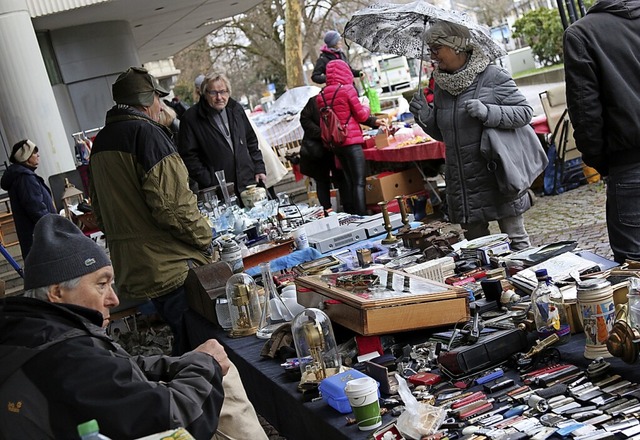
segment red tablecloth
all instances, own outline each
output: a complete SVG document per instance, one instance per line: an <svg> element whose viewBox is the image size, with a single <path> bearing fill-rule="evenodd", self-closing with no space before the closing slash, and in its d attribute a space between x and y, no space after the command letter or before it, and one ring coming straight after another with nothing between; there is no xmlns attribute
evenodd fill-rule
<svg viewBox="0 0 640 440"><path fill-rule="evenodd" d="M550 128L549 128L546 115L543 114L535 117L532 119L531 124L533 126L535 133L540 134L545 134L550 133Z"/></svg>
<svg viewBox="0 0 640 440"><path fill-rule="evenodd" d="M382 162L408 162L425 160L440 159L445 158L445 143L437 141L432 141L424 143L416 144L404 147L396 148L392 145L388 147L381 149L372 148L364 150L365 159L368 160Z"/></svg>

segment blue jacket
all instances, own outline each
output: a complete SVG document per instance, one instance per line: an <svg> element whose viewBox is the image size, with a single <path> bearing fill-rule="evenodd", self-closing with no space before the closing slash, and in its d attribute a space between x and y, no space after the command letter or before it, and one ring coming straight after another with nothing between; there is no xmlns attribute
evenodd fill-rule
<svg viewBox="0 0 640 440"><path fill-rule="evenodd" d="M33 233L35 225L40 218L50 213L56 213L52 198L52 193L45 183L43 178L36 174L33 169L21 164L11 164L5 172L0 182L0 186L7 191L9 196L14 220L23 258L26 257L31 248L33 239Z"/></svg>

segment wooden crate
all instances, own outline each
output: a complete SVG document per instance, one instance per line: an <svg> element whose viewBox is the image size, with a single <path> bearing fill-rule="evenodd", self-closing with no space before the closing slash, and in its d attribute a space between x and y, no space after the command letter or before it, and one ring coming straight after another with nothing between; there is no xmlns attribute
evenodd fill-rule
<svg viewBox="0 0 640 440"><path fill-rule="evenodd" d="M358 272L379 275L381 288L385 287L388 274L393 272L394 280L394 292L381 289L377 294L371 290L360 293L355 293L336 286L336 277L345 274L320 275L300 277L295 281L298 287L298 302L307 307L318 307L322 302L324 310L332 321L363 335L373 335L414 330L454 324L469 316L468 292L460 287L455 287L402 272L384 268ZM410 292L403 292L404 276L411 278Z"/></svg>

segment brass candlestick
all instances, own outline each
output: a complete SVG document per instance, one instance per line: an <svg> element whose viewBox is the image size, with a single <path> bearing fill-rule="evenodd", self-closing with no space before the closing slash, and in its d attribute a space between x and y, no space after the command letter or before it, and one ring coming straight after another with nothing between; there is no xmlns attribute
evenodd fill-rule
<svg viewBox="0 0 640 440"><path fill-rule="evenodd" d="M401 195L400 196L396 196L395 198L398 203L401 215L401 220L403 224L403 229L410 229L410 224L407 211L406 199L405 196Z"/></svg>
<svg viewBox="0 0 640 440"><path fill-rule="evenodd" d="M383 201L378 203L381 208L383 216L385 229L387 232L387 236L382 240L382 244L389 245L397 242L398 240L392 233L392 227L388 212L387 201Z"/></svg>

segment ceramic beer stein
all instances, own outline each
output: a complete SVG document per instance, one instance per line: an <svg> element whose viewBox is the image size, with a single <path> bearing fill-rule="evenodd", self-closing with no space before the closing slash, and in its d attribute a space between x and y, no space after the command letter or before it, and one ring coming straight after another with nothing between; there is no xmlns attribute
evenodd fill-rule
<svg viewBox="0 0 640 440"><path fill-rule="evenodd" d="M256 185L248 185L245 190L241 192L240 196L243 203L246 208L249 209L253 208L257 202L267 200L267 193L265 189Z"/></svg>

